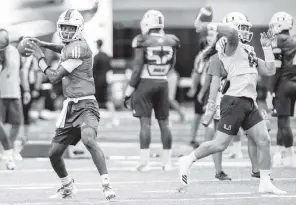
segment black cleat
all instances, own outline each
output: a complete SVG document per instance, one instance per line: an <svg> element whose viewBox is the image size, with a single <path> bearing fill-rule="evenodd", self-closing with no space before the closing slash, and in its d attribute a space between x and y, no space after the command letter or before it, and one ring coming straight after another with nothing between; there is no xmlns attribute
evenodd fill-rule
<svg viewBox="0 0 296 205"><path fill-rule="evenodd" d="M231 179L227 174L222 171L218 173L215 175L215 179L216 178L222 181L227 180L231 180Z"/></svg>
<svg viewBox="0 0 296 205"><path fill-rule="evenodd" d="M254 172L252 171L251 177L257 178L260 179L260 172ZM275 180L272 178L271 178L270 177L271 181Z"/></svg>
<svg viewBox="0 0 296 205"><path fill-rule="evenodd" d="M190 146L191 146L195 149L199 147L201 145L196 141L190 141Z"/></svg>

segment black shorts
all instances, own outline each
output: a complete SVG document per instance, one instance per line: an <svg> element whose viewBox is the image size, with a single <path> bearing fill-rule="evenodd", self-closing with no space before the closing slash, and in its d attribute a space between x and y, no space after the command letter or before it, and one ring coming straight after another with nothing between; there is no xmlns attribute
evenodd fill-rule
<svg viewBox="0 0 296 205"><path fill-rule="evenodd" d="M201 104L197 99L197 97L200 91L202 86L199 84L197 88L197 91L194 97L194 104L195 110L195 114L197 114L201 115L205 113L205 109L204 109L206 104L207 104L208 97L209 93L209 88L208 90L205 94L203 100L203 101Z"/></svg>
<svg viewBox="0 0 296 205"><path fill-rule="evenodd" d="M81 137L81 129L86 128L84 127L89 127L93 129L94 129L96 133L99 125L99 123L100 117L98 104L96 100L90 100L86 99L88 100L82 100L77 103L71 102L69 103L67 113L65 124L66 125L62 128L57 128L56 131L54 139L53 137L53 142L63 144L71 145L75 145L80 141Z"/></svg>
<svg viewBox="0 0 296 205"><path fill-rule="evenodd" d="M163 120L167 119L169 115L169 109L170 107L168 95L168 83L166 80L152 79L141 79L138 86L137 87L132 96L132 103L133 115L136 117L151 117L152 112L152 108L154 110L156 119Z"/></svg>
<svg viewBox="0 0 296 205"><path fill-rule="evenodd" d="M21 99L3 98L1 99L0 100L0 117L2 118L2 122L14 125L21 125L23 122L23 112Z"/></svg>
<svg viewBox="0 0 296 205"><path fill-rule="evenodd" d="M286 88L288 80L289 79L278 79L277 88L275 92L275 97L273 101L273 105L276 111L276 116L290 116L291 114L291 107L292 107L290 98L286 95Z"/></svg>
<svg viewBox="0 0 296 205"><path fill-rule="evenodd" d="M247 130L251 128L263 120L263 118L257 107L252 99L243 97L236 97L225 95L224 95L221 101L220 108L220 112L221 118L219 121L218 126L218 130L224 133L231 135L237 135L238 131L241 126L244 130Z"/></svg>

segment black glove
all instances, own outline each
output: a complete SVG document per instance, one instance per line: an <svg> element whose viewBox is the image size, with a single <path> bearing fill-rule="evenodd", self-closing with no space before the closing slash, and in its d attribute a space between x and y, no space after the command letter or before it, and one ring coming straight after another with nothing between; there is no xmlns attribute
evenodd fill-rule
<svg viewBox="0 0 296 205"><path fill-rule="evenodd" d="M131 109L130 102L130 100L131 96L125 96L124 101L123 103L125 108L130 109Z"/></svg>

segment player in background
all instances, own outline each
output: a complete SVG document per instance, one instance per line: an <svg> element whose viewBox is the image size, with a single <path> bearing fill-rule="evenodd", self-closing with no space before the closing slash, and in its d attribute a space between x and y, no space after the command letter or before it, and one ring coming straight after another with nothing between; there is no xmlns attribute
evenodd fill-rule
<svg viewBox="0 0 296 205"><path fill-rule="evenodd" d="M38 60L38 66L46 75L53 84L62 81L63 94L66 98L63 104L63 108L56 124L57 129L49 153L49 157L53 168L61 180L62 186L52 198L71 198L76 191L74 185L74 179L68 175L62 155L69 145L75 145L81 140L89 151L96 166L101 176L103 191L107 200L115 199L115 193L110 185L109 177L103 152L96 142L97 132L100 117L98 103L94 95L95 89L92 66L93 62L93 57L90 49L82 34L84 24L84 20L82 16L77 10L69 9L61 14L57 23L57 29L63 44L56 44L40 41L36 39L31 39L26 48L27 52L32 53ZM52 69L47 63L46 59L40 47L46 48L56 52L61 53L60 63L56 69Z"/></svg>
<svg viewBox="0 0 296 205"><path fill-rule="evenodd" d="M185 120L185 113L182 109L180 104L179 103L175 98L176 98L176 93L180 76L179 75L175 68L172 68L168 73L167 77L168 79L168 88L169 102L171 107L178 113L180 122L184 122Z"/></svg>
<svg viewBox="0 0 296 205"><path fill-rule="evenodd" d="M11 125L8 136L8 143L4 141L3 148L4 146L4 153L3 160L4 158L8 169L15 169L15 164L14 160L21 158L15 147L14 143L19 134L21 128L23 123L23 117L21 95L21 86L24 91L24 96L23 101L25 105L31 100L30 90L27 78L20 66L20 56L18 50L14 46L10 45L9 36L8 32L4 29L0 29L0 63L1 67L0 78L0 114L2 123Z"/></svg>
<svg viewBox="0 0 296 205"><path fill-rule="evenodd" d="M296 62L295 58L296 50L296 37L289 35L293 25L293 19L291 15L285 12L277 12L272 17L269 24L270 30L276 37L272 44L273 50L275 57L277 70L275 75L272 79L268 95L269 102L274 97L273 104L278 121L277 146L277 150L273 157L273 163L275 166L283 163L288 166L296 166L294 155L293 136L290 123L291 109L291 97L295 96L296 92ZM286 151L286 157L282 159L282 152ZM282 147L283 144L285 148Z"/></svg>
<svg viewBox="0 0 296 205"><path fill-rule="evenodd" d="M162 157L163 165L162 167L164 171L171 169L171 159L172 137L171 131L168 124L169 110L168 88L167 75L170 69L174 68L176 57L176 51L180 44L179 39L173 35L164 33L164 16L160 11L150 10L144 14L140 24L142 33L133 39L132 47L134 48L134 65L131 79L125 93L124 105L127 107L130 99L132 96L132 107L134 117L138 117L141 125L140 132L140 164L137 168L138 171L144 171L149 170L149 166L151 135L151 115L153 109L161 131L161 139L163 146L163 152Z"/></svg>
<svg viewBox="0 0 296 205"><path fill-rule="evenodd" d="M267 127L260 112L257 107L256 100L257 95L256 88L258 74L267 76L271 76L275 74L275 67L274 58L271 47L272 37L270 33L266 34L261 34L261 43L265 57L265 61L256 57L253 47L242 43L239 39L243 39L250 42L253 34L250 30L251 24L245 15L237 12L233 12L226 15L221 23L212 23L206 24L199 21L195 21L195 26L198 31L213 31L219 33L216 35L221 36L216 44L216 48L219 58L222 62L227 74L226 90L220 104L220 110L221 118L219 121L216 136L212 141L204 142L193 152L190 155L180 158L180 179L183 185L188 186L190 179L190 170L193 163L198 160L215 153L223 151L227 148L234 135L236 135L241 127L245 130L247 135L253 140L257 146L258 154L258 162L260 169L260 182L258 191L261 193L285 194L286 192L275 187L272 183L270 177L271 165L271 156L270 152L271 142ZM215 102L209 100L208 105L213 112L215 111Z"/></svg>
<svg viewBox="0 0 296 205"><path fill-rule="evenodd" d="M192 80L192 84L187 94L188 97L194 98L194 103L195 113L194 118L192 122L191 129L191 138L190 145L196 148L199 146L199 142L196 140L197 132L198 129L201 122L201 120L205 110L205 108L204 110L205 104L202 100L198 100L197 97L199 95L204 83L206 83L202 74L207 72L203 72L208 66L208 61L203 61L200 57L205 48L207 47L209 42L211 39L211 37L207 37L206 33L200 33L199 38L200 36L199 44L200 42L200 51L197 55L194 61L194 66L193 71L191 76ZM202 22L211 22L213 18L213 11L211 7L210 6L206 6L201 8L196 18L197 19L198 19ZM205 94L206 92L208 90L205 90Z"/></svg>
<svg viewBox="0 0 296 205"><path fill-rule="evenodd" d="M205 112L204 107L205 103L202 101L204 101L204 97L203 96L202 100L198 100L197 97L200 93L205 82L205 74L208 67L208 61L206 61L200 56L203 56L205 51L208 47L210 42L212 41L212 37L208 35L209 36L205 36L206 40L201 40L200 46L200 50L201 50L197 55L194 61L194 67L191 75L192 83L190 88L186 95L189 97L194 98L194 109L195 113L191 126L191 138L190 145L196 148L199 146L199 142L196 140L197 132L201 123L201 120L204 113ZM207 93L208 89L206 89L205 91L204 89L204 94Z"/></svg>

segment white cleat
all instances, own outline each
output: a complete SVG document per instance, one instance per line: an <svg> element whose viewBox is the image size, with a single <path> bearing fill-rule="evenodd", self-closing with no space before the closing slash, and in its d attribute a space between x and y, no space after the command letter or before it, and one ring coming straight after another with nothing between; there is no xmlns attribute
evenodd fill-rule
<svg viewBox="0 0 296 205"><path fill-rule="evenodd" d="M143 172L147 172L151 170L150 165L148 164L141 164L136 167L136 171Z"/></svg>
<svg viewBox="0 0 296 205"><path fill-rule="evenodd" d="M15 152L14 151L13 156L14 160L18 161L22 161L23 159L23 157L19 154L21 153Z"/></svg>
<svg viewBox="0 0 296 205"><path fill-rule="evenodd" d="M172 168L171 164L165 164L167 165L163 165L162 168L163 171L172 171L173 170L173 166Z"/></svg>
<svg viewBox="0 0 296 205"><path fill-rule="evenodd" d="M282 165L283 165L283 163L282 156L280 152L276 152L273 156L273 166L276 167Z"/></svg>
<svg viewBox="0 0 296 205"><path fill-rule="evenodd" d="M279 189L274 186L271 182L268 182L264 183L260 183L259 188L259 193L267 193L276 194L278 195L287 194L287 192Z"/></svg>
<svg viewBox="0 0 296 205"><path fill-rule="evenodd" d="M191 163L190 159L186 156L179 158L179 172L180 182L181 182L183 186L187 187L189 185L190 181L190 171L192 163Z"/></svg>
<svg viewBox="0 0 296 205"><path fill-rule="evenodd" d="M51 199L66 199L73 198L73 196L75 196L77 192L77 190L74 184L74 179L72 179L71 182L70 182L66 185L64 185L60 188L59 188L55 194L49 197Z"/></svg>
<svg viewBox="0 0 296 205"><path fill-rule="evenodd" d="M113 201L116 197L116 195L113 189L110 184L104 184L103 187L103 192L105 196L108 201Z"/></svg>

